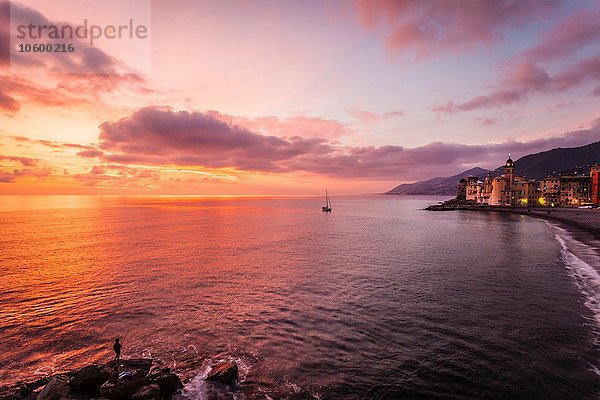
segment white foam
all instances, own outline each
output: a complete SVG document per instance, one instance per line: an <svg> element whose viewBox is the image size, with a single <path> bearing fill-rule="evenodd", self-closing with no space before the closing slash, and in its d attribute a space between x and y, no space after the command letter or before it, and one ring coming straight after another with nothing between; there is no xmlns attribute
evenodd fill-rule
<svg viewBox="0 0 600 400"><path fill-rule="evenodd" d="M227 357L225 358L218 358L205 360L199 369L197 374L184 387L180 397L187 399L195 399L199 400L208 399L210 394L211 384L205 380L214 365L223 361L234 361L238 366L239 376L238 383L244 382L250 369L250 362L241 358Z"/></svg>
<svg viewBox="0 0 600 400"><path fill-rule="evenodd" d="M568 231L548 222L547 223L552 229L556 238L561 246L561 253L563 262L580 291L585 297L584 305L592 312L595 324L595 341L597 345L600 340L600 272L592 265L576 255L568 245L576 243L578 247L588 247L589 250L593 250L586 244L576 240ZM600 377L600 370L596 365L591 365L591 369ZM597 257L591 256L589 261L593 263Z"/></svg>
<svg viewBox="0 0 600 400"><path fill-rule="evenodd" d="M586 307L592 311L598 328L600 326L600 273L596 268L573 253L569 248L568 241L573 241L575 240L569 232L553 224L549 224L554 231L556 238L561 246L561 252L564 263L578 287L586 299L584 303ZM580 241L578 245L583 245Z"/></svg>
<svg viewBox="0 0 600 400"><path fill-rule="evenodd" d="M196 399L201 400L208 399L209 393L209 389L208 384L205 380L210 370L209 364L205 362L200 369L199 373L189 382L185 385L182 391L181 396L185 399Z"/></svg>

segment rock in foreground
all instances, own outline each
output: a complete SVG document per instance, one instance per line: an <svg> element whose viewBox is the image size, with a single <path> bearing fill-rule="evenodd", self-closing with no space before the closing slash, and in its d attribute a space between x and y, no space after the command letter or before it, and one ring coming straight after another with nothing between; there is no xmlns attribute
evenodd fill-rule
<svg viewBox="0 0 600 400"><path fill-rule="evenodd" d="M71 393L93 394L97 391L101 384L101 377L100 368L96 365L91 365L82 368L74 374L69 383Z"/></svg>
<svg viewBox="0 0 600 400"><path fill-rule="evenodd" d="M151 400L160 398L160 389L159 385L155 384L150 384L152 385L145 386L141 388L132 396L132 400Z"/></svg>
<svg viewBox="0 0 600 400"><path fill-rule="evenodd" d="M158 386L160 390L160 394L162 398L169 398L173 394L179 389L183 387L182 383L180 379L176 374L171 372L169 368L161 368L153 371L147 376L147 381Z"/></svg>
<svg viewBox="0 0 600 400"><path fill-rule="evenodd" d="M235 383L238 379L238 367L236 363L232 361L224 361L212 367L210 372L206 378L207 381L216 381L227 385L231 385Z"/></svg>
<svg viewBox="0 0 600 400"><path fill-rule="evenodd" d="M179 377L167 368L156 369L151 372L152 360L146 359L134 359L130 360L123 360L118 363L112 362L102 365L92 365L84 367L79 370L57 375L31 383L21 383L14 386L0 389L0 400L60 400L103 397L101 398L111 400L163 400L168 399L183 386Z"/></svg>
<svg viewBox="0 0 600 400"><path fill-rule="evenodd" d="M69 378L65 375L55 375L45 386L41 391L37 397L38 400L59 400L66 397L69 394L70 390L68 383L69 383Z"/></svg>

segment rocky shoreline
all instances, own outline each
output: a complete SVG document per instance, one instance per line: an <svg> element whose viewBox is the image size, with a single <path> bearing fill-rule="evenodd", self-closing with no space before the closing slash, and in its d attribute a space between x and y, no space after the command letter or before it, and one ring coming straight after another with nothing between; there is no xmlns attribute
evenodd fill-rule
<svg viewBox="0 0 600 400"><path fill-rule="evenodd" d="M498 212L532 216L537 218L559 222L579 229L590 233L600 239L600 210L596 209L563 208L537 207L512 207L468 204L468 202L453 199L443 203L429 206L424 210L433 211L454 211L458 210L467 211L492 212Z"/></svg>
<svg viewBox="0 0 600 400"><path fill-rule="evenodd" d="M0 400L64 400L68 399L79 400L165 400L169 399L184 387L179 376L168 368L155 366L152 359L128 359L116 362L112 361L105 364L95 364L86 366L78 370L61 373L26 382L20 382L14 385L0 388ZM231 361L225 361L214 365L205 379L220 384L230 386L236 384L238 377L238 368L236 363Z"/></svg>

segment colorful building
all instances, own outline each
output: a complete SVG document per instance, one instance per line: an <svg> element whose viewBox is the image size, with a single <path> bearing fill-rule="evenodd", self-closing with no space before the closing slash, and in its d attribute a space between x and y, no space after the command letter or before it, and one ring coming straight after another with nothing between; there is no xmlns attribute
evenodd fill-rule
<svg viewBox="0 0 600 400"><path fill-rule="evenodd" d="M579 206L591 203L591 190L590 183L591 185L590 177L585 175L575 175L571 176L560 176L560 205L563 207L570 207Z"/></svg>
<svg viewBox="0 0 600 400"><path fill-rule="evenodd" d="M539 205L544 206L552 206L552 207L560 205L560 177L551 176L540 180L539 185L540 196L538 200Z"/></svg>
<svg viewBox="0 0 600 400"><path fill-rule="evenodd" d="M600 165L594 165L591 169L590 173L590 177L591 185L590 183L591 191L591 201L596 207L600 206Z"/></svg>
<svg viewBox="0 0 600 400"><path fill-rule="evenodd" d="M483 184L478 177L470 176L466 178L466 201L473 201L478 204L482 204Z"/></svg>
<svg viewBox="0 0 600 400"><path fill-rule="evenodd" d="M575 175L549 176L538 181L515 175L515 165L510 155L503 167L503 174L495 177L489 171L483 183L476 177L470 176L460 180L460 198L477 204L501 206L522 207L544 206L551 207L574 207L592 204L600 206L600 164L591 168L590 175Z"/></svg>

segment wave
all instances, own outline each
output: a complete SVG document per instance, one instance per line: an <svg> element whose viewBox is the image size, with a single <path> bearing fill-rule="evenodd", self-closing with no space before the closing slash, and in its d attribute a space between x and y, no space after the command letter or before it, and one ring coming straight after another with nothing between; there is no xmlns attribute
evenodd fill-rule
<svg viewBox="0 0 600 400"><path fill-rule="evenodd" d="M595 247L578 240L568 231L551 223L548 223L553 230L556 238L561 246L561 253L563 261L575 283L585 297L585 306L593 313L597 328L600 328L600 273L595 266L600 261L600 257L595 251ZM595 332L600 335L600 331Z"/></svg>
<svg viewBox="0 0 600 400"><path fill-rule="evenodd" d="M592 312L594 321L594 341L596 345L600 345L600 273L596 267L600 265L600 255L597 251L598 246L591 245L575 238L571 232L550 222L546 221L552 230L561 247L561 255L563 263L580 291L585 298L584 305ZM600 370L599 366L590 364L590 369L600 376Z"/></svg>
<svg viewBox="0 0 600 400"><path fill-rule="evenodd" d="M216 397L227 397L230 395L236 398L235 393L231 392L225 387L216 387L205 380L214 365L222 361L233 361L238 365L239 373L238 385L245 381L251 366L249 361L241 357L227 357L217 358L205 360L194 377L186 384L185 384L181 394L177 399L193 399L202 400ZM220 392L230 392L228 393L218 393Z"/></svg>

